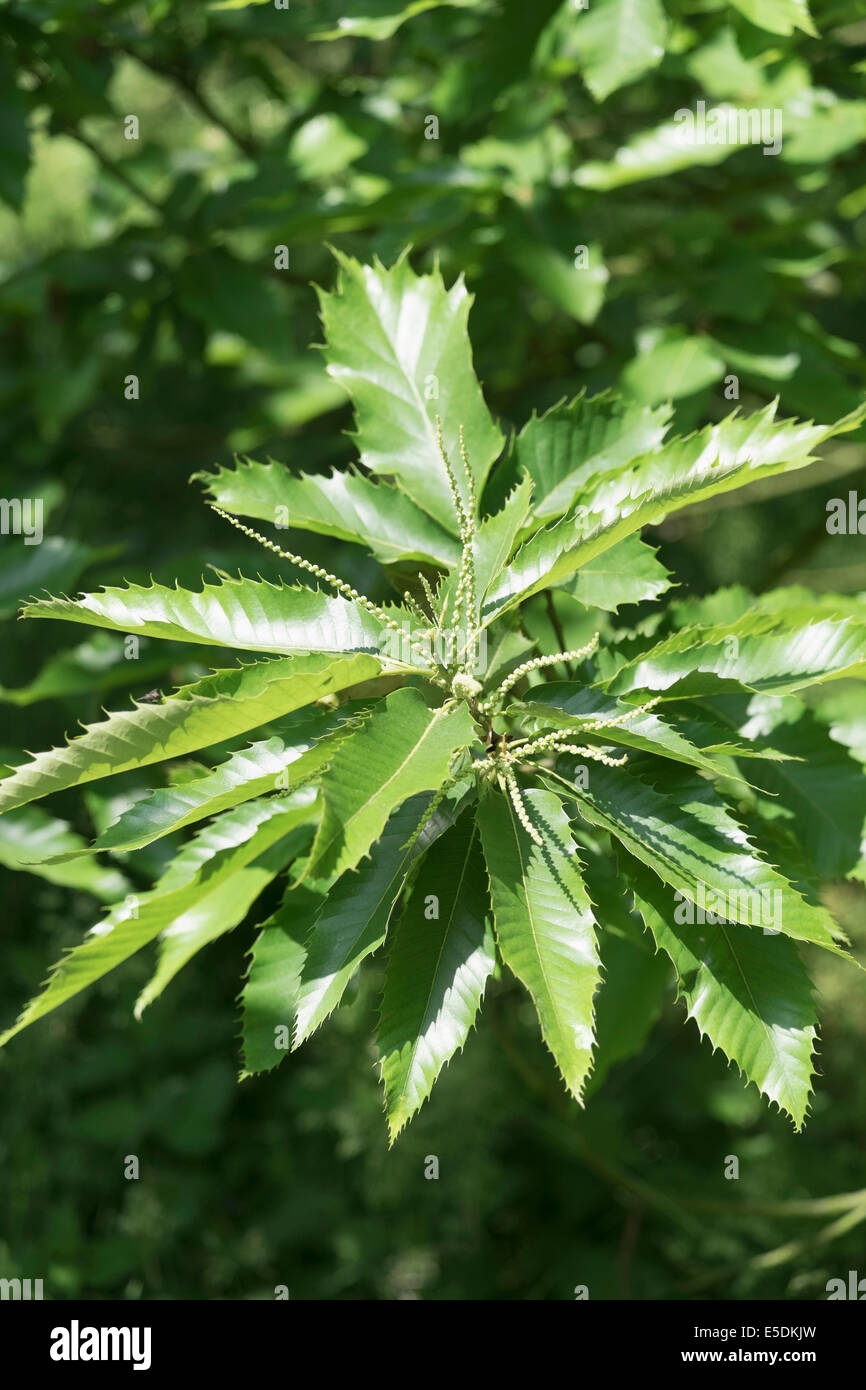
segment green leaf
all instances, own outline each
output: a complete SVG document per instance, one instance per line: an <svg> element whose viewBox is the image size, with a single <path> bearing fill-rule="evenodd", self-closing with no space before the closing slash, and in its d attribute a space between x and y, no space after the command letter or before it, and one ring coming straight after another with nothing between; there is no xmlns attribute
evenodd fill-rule
<svg viewBox="0 0 866 1390"><path fill-rule="evenodd" d="M314 789L305 787L288 797L280 798L281 833L277 844L268 845L254 861L243 866L221 883L217 893L208 895L174 921L160 935L158 964L154 975L138 996L133 1010L138 1019L175 976L202 948L239 924L269 883L281 872L308 846L312 836L317 803Z"/></svg>
<svg viewBox="0 0 866 1390"><path fill-rule="evenodd" d="M473 539L473 555L479 611L481 602L488 589L506 566L529 512L532 483L530 478L524 476L511 491L499 511L485 518L479 526Z"/></svg>
<svg viewBox="0 0 866 1390"><path fill-rule="evenodd" d="M278 659L220 672L183 688L160 704L142 705L110 715L105 721L85 726L85 732L62 747L40 753L0 782L0 813L51 793L99 778L186 754L234 737L332 693L374 677L380 670L379 662L371 656L360 654L342 659L319 655Z"/></svg>
<svg viewBox="0 0 866 1390"><path fill-rule="evenodd" d="M453 8L470 8L479 4L481 0L364 0L359 8L364 12L358 15L355 4L350 6L349 0L331 0L325 11L335 17L330 20L333 27L316 31L309 37L321 40L330 40L349 36L364 37L375 40L387 39L405 22L416 15L446 5Z"/></svg>
<svg viewBox="0 0 866 1390"><path fill-rule="evenodd" d="M262 276L256 267L238 258L219 245L210 245L205 253L189 252L178 265L174 279L173 291L177 304L192 318L214 331L236 335L262 352L278 360L285 360L292 348L288 293L278 277Z"/></svg>
<svg viewBox="0 0 866 1390"><path fill-rule="evenodd" d="M415 276L405 255L390 270L378 264L368 268L337 252L341 273L337 291L320 294L329 374L345 387L355 406L358 429L355 438L364 464L371 472L395 477L408 495L452 534L458 529L444 467L437 448L435 415L441 415L444 443L453 466L464 501L469 497L461 473L458 433L461 424L478 496L504 441L487 410L473 370L466 321L471 300L461 279L447 292L438 271L426 276Z"/></svg>
<svg viewBox="0 0 866 1390"><path fill-rule="evenodd" d="M695 704L690 702L676 709L677 714L676 727L681 735L700 748L703 754L714 759L718 757L767 761L786 761L790 756L763 742L760 746L745 735L741 740L731 738L731 731L737 727L735 722L723 721L708 717L705 702L696 708ZM738 698L748 699L747 695Z"/></svg>
<svg viewBox="0 0 866 1390"><path fill-rule="evenodd" d="M831 738L843 745L861 765L866 764L866 708L863 701L861 688L857 685L847 683L821 692L815 711L817 718L828 727Z"/></svg>
<svg viewBox="0 0 866 1390"><path fill-rule="evenodd" d="M549 791L531 790L523 794L528 815L544 839L541 846L534 843L520 823L511 800L492 790L479 806L479 822L489 878L496 936L502 958L530 993L539 1017L542 1034L572 1095L579 1100L591 1065L594 1036L593 997L601 978L592 909L582 879L576 845L560 798Z"/></svg>
<svg viewBox="0 0 866 1390"><path fill-rule="evenodd" d="M459 562L460 548L456 540L398 488L350 469L328 475L310 474L292 475L283 465L270 461L265 465L246 459L235 469L222 468L214 475L199 473L193 476L206 484L208 496L228 513L267 520L273 524L307 530L367 546L382 565L404 560L426 561L445 568Z"/></svg>
<svg viewBox="0 0 866 1390"><path fill-rule="evenodd" d="M665 692L665 698L682 698L742 688L782 696L843 675L866 674L866 624L828 619L787 625L783 616L774 623L778 631L760 631L774 625L772 617L748 614L726 627L684 629L664 639L641 656L625 664L607 684L609 694L622 695L640 691Z"/></svg>
<svg viewBox="0 0 866 1390"><path fill-rule="evenodd" d="M775 34L790 35L797 29L813 37L818 37L818 32L810 15L807 0L731 0L737 9L752 23Z"/></svg>
<svg viewBox="0 0 866 1390"><path fill-rule="evenodd" d="M341 653L364 651L375 655L387 630L379 619L352 600L299 586L274 585L262 580L226 579L217 584L204 583L201 593L153 584L148 587L129 585L82 596L78 599L52 598L27 604L22 610L23 617L61 619L143 636L286 655L314 652Z"/></svg>
<svg viewBox="0 0 866 1390"><path fill-rule="evenodd" d="M630 856L616 853L634 895L634 903L659 947L671 958L677 972L679 991L699 1029L770 1100L790 1115L798 1131L807 1113L813 1068L812 1057L816 1033L814 1003L808 975L799 959L795 944L781 936L766 936L758 929L725 923L678 924L670 910L670 904L656 877Z"/></svg>
<svg viewBox="0 0 866 1390"><path fill-rule="evenodd" d="M495 966L495 950L484 883L484 868L474 813L471 809L427 851L410 898L392 934L380 1020L378 1042L390 1136L392 1142L430 1094L439 1073L453 1054L464 1046L480 1006L486 984Z"/></svg>
<svg viewBox="0 0 866 1390"><path fill-rule="evenodd" d="M548 682L532 688L526 700L509 708L508 714L520 718L528 733L543 732L558 728L585 742L580 725L583 721L621 717L634 707L608 698L596 689L570 682ZM731 775L730 770L715 757L695 745L653 711L649 711L617 726L585 735L594 742L617 744L669 759L694 767L715 777Z"/></svg>
<svg viewBox="0 0 866 1390"><path fill-rule="evenodd" d="M612 1067L640 1052L661 1012L671 977L670 964L654 948L638 917L629 910L627 885L616 872L608 852L604 849L599 853L589 854L584 870L584 878L600 931L599 938L603 984L596 1001L596 1045L594 1067L585 1092L587 1100L601 1087Z"/></svg>
<svg viewBox="0 0 866 1390"><path fill-rule="evenodd" d="M647 524L656 524L681 508L740 487L749 482L805 466L814 460L813 450L833 435L855 428L866 414L866 406L828 427L791 420L775 421L775 402L748 418L733 414L691 436L669 440L663 449L616 469L608 469L585 487L582 506L575 518L567 516L525 542L483 604L487 623L519 601L573 574L603 552Z"/></svg>
<svg viewBox="0 0 866 1390"><path fill-rule="evenodd" d="M585 243L581 252L581 264L571 259L556 247L541 240L534 228L515 219L507 225L505 237L509 261L524 277L579 323L590 324L595 321L604 303L605 289L611 274L605 264L601 246L596 242Z"/></svg>
<svg viewBox="0 0 866 1390"><path fill-rule="evenodd" d="M866 100L846 100L823 88L807 89L799 94L795 109L791 110L791 119L787 122L781 156L787 164L828 164L839 155L860 145L866 137Z"/></svg>
<svg viewBox="0 0 866 1390"><path fill-rule="evenodd" d="M485 677L489 687L495 687L519 665L537 653L536 643L518 628L509 629L502 622L491 629L487 653L487 666Z"/></svg>
<svg viewBox="0 0 866 1390"><path fill-rule="evenodd" d="M866 624L866 599L854 595L840 594L829 591L817 593L801 585L781 586L756 595L741 585L731 585L701 597L693 595L679 598L671 605L670 612L673 626L728 626L747 614L754 616L771 615L777 623L808 621L817 617L843 618L851 617Z"/></svg>
<svg viewBox="0 0 866 1390"><path fill-rule="evenodd" d="M599 994L596 1012L596 1056L594 1069L586 1087L586 1099L599 1090L613 1067L641 1052L654 1025L661 1014L671 969L664 959L626 937L610 932L604 915L597 910L596 915L604 930L601 937L601 962L604 984Z"/></svg>
<svg viewBox="0 0 866 1390"><path fill-rule="evenodd" d="M293 26L309 40L325 41L355 37L382 41L390 37L408 20L421 13L444 6L451 8L473 8L482 4L485 0L363 0L352 3L348 0L310 0L300 6L292 5ZM231 11L259 5L273 5L274 0L212 0L208 8L218 11ZM287 17L280 15L279 19L285 23Z"/></svg>
<svg viewBox="0 0 866 1390"><path fill-rule="evenodd" d="M406 846L431 800L429 793L415 796L392 812L380 838L356 870L345 872L327 892L310 931L306 958L299 984L293 1046L299 1047L339 1004L346 987L364 959L384 942L388 925L411 863L449 822L433 817L410 850Z"/></svg>
<svg viewBox="0 0 866 1390"><path fill-rule="evenodd" d="M336 714L320 713L292 727L290 735L272 737L231 754L227 760L205 776L186 781L180 785L156 790L134 803L94 841L91 851L128 851L140 848L192 824L222 812L244 802L279 790L288 791L308 780L326 765L343 739L353 729L351 724L340 722Z"/></svg>
<svg viewBox="0 0 866 1390"><path fill-rule="evenodd" d="M30 163L29 102L24 90L17 85L15 63L5 49L0 54L0 141L3 151L3 159L0 163L0 199L19 212L24 201L27 177Z"/></svg>
<svg viewBox="0 0 866 1390"><path fill-rule="evenodd" d="M569 788L583 818L591 825L606 830L680 896L669 895L669 913L672 917L679 898L685 898L730 921L781 931L785 935L823 947L850 960L834 938L845 939L825 908L808 903L777 870L758 857L749 839L708 784L697 778L680 778L664 795L624 769L611 769L593 764L588 788ZM556 776L557 785L564 785L564 780Z"/></svg>
<svg viewBox="0 0 866 1390"><path fill-rule="evenodd" d="M615 613L622 604L653 601L671 587L669 572L657 558L657 553L636 535L632 535L590 561L580 569L575 577L562 583L570 594L584 605Z"/></svg>
<svg viewBox="0 0 866 1390"><path fill-rule="evenodd" d="M134 681L137 688L143 688L192 654L187 651L179 656L176 650L164 648L140 654L134 665L124 658L124 641L115 634L96 632L75 646L49 658L31 682L12 688L0 686L0 700L22 707L26 707L41 700L104 692L118 687L127 687Z"/></svg>
<svg viewBox="0 0 866 1390"><path fill-rule="evenodd" d="M807 712L793 725L775 728L771 737L773 747L788 755L789 761L763 764L750 773L752 783L776 798L776 813L790 819L800 845L806 851L819 877L830 878L850 874L866 856L866 777L860 764Z"/></svg>
<svg viewBox="0 0 866 1390"><path fill-rule="evenodd" d="M129 887L128 881L119 870L96 863L65 863L67 859L89 852L85 842L66 822L50 815L39 807L29 806L5 813L0 820L0 863L12 870L26 872L55 884L92 893L102 901L112 901L123 895Z"/></svg>
<svg viewBox="0 0 866 1390"><path fill-rule="evenodd" d="M14 1025L0 1036L0 1046L119 965L166 929L213 914L219 919L221 897L234 875L276 842L297 822L297 807L274 799L247 804L226 813L185 849L152 891L127 897L122 905L113 908L80 944L58 962L42 992L28 1004Z"/></svg>
<svg viewBox="0 0 866 1390"><path fill-rule="evenodd" d="M0 618L11 617L22 600L42 589L71 587L85 568L106 551L97 550L79 541L48 535L39 544L31 547L23 540L20 546L6 543L0 556Z"/></svg>
<svg viewBox="0 0 866 1390"><path fill-rule="evenodd" d="M290 1046L292 1021L305 954L305 942L321 904L320 896L296 884L287 891L279 908L263 925L251 949L249 966L241 998L243 1014L242 1033L244 1068L241 1078L273 1069L284 1059Z"/></svg>
<svg viewBox="0 0 866 1390"><path fill-rule="evenodd" d="M596 101L602 101L613 92L657 66L663 57L668 28L665 13L659 0L593 0L587 10L575 16L573 29L568 35L567 52L574 51L582 60L583 79Z"/></svg>
<svg viewBox="0 0 866 1390"><path fill-rule="evenodd" d="M310 876L330 878L354 867L379 838L392 811L410 797L422 791L437 789L447 778L453 753L468 746L478 737L467 705L452 703L431 710L417 690L408 687L393 692L372 713L369 719L341 745L333 760L323 788L324 812L307 871Z"/></svg>
<svg viewBox="0 0 866 1390"><path fill-rule="evenodd" d="M720 164L745 146L738 140L730 140L720 143L684 139L684 126L675 116L661 124L639 132L631 137L609 157L589 160L578 167L573 176L576 186L600 192L608 192L648 179L666 177L683 170Z"/></svg>
<svg viewBox="0 0 866 1390"><path fill-rule="evenodd" d="M478 527L473 538L472 548L476 585L476 597L475 616L479 617L485 593L505 568L529 512L532 484L530 478L522 478L510 492L499 511L487 516ZM446 611L453 612L453 601L459 582L459 573L455 568L441 585L439 598L446 606Z"/></svg>
<svg viewBox="0 0 866 1390"><path fill-rule="evenodd" d="M720 380L725 375L725 362L708 337L673 332L670 336L664 336L655 345L640 353L627 365L622 374L622 383L628 393L647 406L657 406L666 401L687 397Z"/></svg>
<svg viewBox="0 0 866 1390"><path fill-rule="evenodd" d="M568 512L594 474L622 466L637 457L657 451L666 435L670 413L670 407L652 409L608 392L591 398L582 393L570 401L561 401L540 417L534 414L514 440L514 453L518 467L528 473L535 483L532 504L533 515L540 521L548 521Z"/></svg>
<svg viewBox="0 0 866 1390"><path fill-rule="evenodd" d="M289 150L289 160L304 181L330 180L368 152L369 146L347 123L334 113L320 112L304 122L292 135Z"/></svg>

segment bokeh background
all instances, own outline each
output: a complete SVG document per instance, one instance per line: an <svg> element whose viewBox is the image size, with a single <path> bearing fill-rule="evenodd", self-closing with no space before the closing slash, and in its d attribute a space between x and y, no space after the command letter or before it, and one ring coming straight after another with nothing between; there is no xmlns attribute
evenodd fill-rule
<svg viewBox="0 0 866 1390"><path fill-rule="evenodd" d="M627 32L616 27L621 0L594 0L584 14L569 0L292 0L291 7L184 0L26 0L0 6L0 493L45 499L45 541L0 536L0 759L11 765L107 708L201 672L203 651L144 642L138 663L121 660L121 640L14 618L22 597L148 578L194 586L208 567L274 574L268 560L210 514L189 475L244 453L323 471L353 458L350 410L322 367L315 285L333 284L332 246L388 263L410 246L413 265L468 280L475 361L490 404L507 427L577 391L617 385L651 403L672 399L681 431L728 412L725 382L734 373L746 411L778 395L782 412L830 422L863 399L866 238L866 2L805 0L642 0ZM150 963L139 958L0 1052L0 1275L43 1278L50 1298L271 1298L278 1283L307 1299L558 1299L587 1284L592 1298L823 1298L827 1279L866 1269L866 1208L850 1221L813 1201L864 1187L866 1008L858 974L831 960L813 961L824 1022L817 1097L800 1136L702 1042L671 995L641 1055L616 1065L583 1112L565 1101L518 988L500 982L469 1045L399 1143L388 1151L371 1041L379 983L374 962L331 1026L271 1075L238 1084L238 989L251 921L204 951L137 1024L130 1009ZM651 537L688 592L794 583L851 594L866 591L866 536L828 536L826 502L866 486L866 432L832 445L814 470L679 514ZM17 868L28 843L88 832L109 820L132 775L0 822L3 1022L10 1021L59 954L99 918L100 901L150 882L175 843L45 879ZM784 111L784 142L778 157L757 148L675 151L664 135L676 111L701 100ZM355 549L306 536L296 546L372 592L382 579ZM828 883L825 892L861 950L866 943L863 883ZM140 1181L123 1178L127 1154L141 1158ZM728 1155L740 1158L739 1181L723 1178ZM439 1181L423 1177L429 1154L439 1157Z"/></svg>

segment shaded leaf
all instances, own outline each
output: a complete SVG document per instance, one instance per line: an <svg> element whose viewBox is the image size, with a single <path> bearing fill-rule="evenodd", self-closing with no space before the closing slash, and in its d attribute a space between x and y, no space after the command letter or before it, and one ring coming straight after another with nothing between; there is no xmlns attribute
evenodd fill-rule
<svg viewBox="0 0 866 1390"><path fill-rule="evenodd" d="M539 1017L542 1033L570 1093L579 1101L591 1066L594 1041L593 997L601 978L593 912L583 883L577 850L560 797L548 791L532 790L523 793L528 814L544 839L541 846L534 843L519 822L513 803L497 791L491 791L479 806L479 823L488 873L497 944L503 960L528 989Z"/></svg>
<svg viewBox="0 0 866 1390"><path fill-rule="evenodd" d="M406 847L432 798L427 794L415 796L392 812L381 836L356 871L346 871L328 891L311 927L298 993L293 1046L300 1046L338 1005L349 982L364 959L383 943L393 911L412 862L448 824L447 817L433 818L411 848Z"/></svg>
<svg viewBox="0 0 866 1390"><path fill-rule="evenodd" d="M463 703L431 709L418 691L407 687L392 693L338 749L323 788L324 812L307 871L312 876L329 878L353 868L379 838L391 812L410 797L422 791L437 789L447 779L452 756L476 739L475 727L467 706Z"/></svg>
<svg viewBox="0 0 866 1390"><path fill-rule="evenodd" d="M495 950L484 883L484 868L474 813L471 809L427 851L411 895L392 933L379 1026L378 1043L391 1142L428 1097L443 1066L466 1042L481 1003L486 983L495 966Z"/></svg>
<svg viewBox="0 0 866 1390"><path fill-rule="evenodd" d="M835 940L844 937L825 908L808 903L776 869L759 858L747 836L709 785L697 778L682 778L673 785L673 794L664 795L626 770L593 765L588 788L574 786L572 794L586 822L607 831L679 895L731 921L778 930L793 938L819 945L850 960ZM679 899L669 894L671 916Z"/></svg>
<svg viewBox="0 0 866 1390"><path fill-rule="evenodd" d="M39 754L0 782L0 812L22 805L53 792L99 778L183 755L223 741L280 717L323 696L361 682L379 673L379 662L371 656L360 654L340 659L320 655L278 659L218 673L183 688L160 704L138 705L131 710L113 713L103 722L85 726L85 732L63 746Z"/></svg>
<svg viewBox="0 0 866 1390"><path fill-rule="evenodd" d="M66 864L66 860L88 852L85 842L66 822L50 815L40 807L28 806L6 813L0 819L0 863L9 869L27 872L52 883L92 893L102 901L116 900L128 890L129 882L120 871L95 862Z"/></svg>
<svg viewBox="0 0 866 1390"><path fill-rule="evenodd" d="M296 821L297 808L276 800L254 802L228 812L183 852L152 891L129 897L88 933L88 937L58 962L43 989L27 1006L13 1026L0 1035L0 1045L108 973L172 925L187 920L186 914L220 913L221 894L232 877L281 838Z"/></svg>
<svg viewBox="0 0 866 1390"><path fill-rule="evenodd" d="M321 903L318 895L296 884L287 891L279 908L263 925L251 949L249 966L241 997L242 1009L243 1077L271 1070L283 1060L290 1045L292 1021L305 954L305 942Z"/></svg>
<svg viewBox="0 0 866 1390"><path fill-rule="evenodd" d="M677 972L679 991L702 1036L707 1036L769 1100L788 1113L799 1131L806 1114L811 1085L815 1036L815 1010L809 978L799 959L795 944L781 936L766 936L758 929L723 922L678 925L671 913L668 898L655 876L630 856L616 852L634 897L634 905L651 931L658 948L667 952Z"/></svg>

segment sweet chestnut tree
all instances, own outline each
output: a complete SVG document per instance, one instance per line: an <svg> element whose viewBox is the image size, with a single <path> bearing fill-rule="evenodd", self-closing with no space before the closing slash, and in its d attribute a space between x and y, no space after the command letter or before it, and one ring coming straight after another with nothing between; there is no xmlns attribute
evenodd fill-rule
<svg viewBox="0 0 866 1390"><path fill-rule="evenodd" d="M472 373L466 288L414 273L406 256L389 269L343 257L337 290L321 297L328 369L353 400L361 466L327 476L245 459L202 478L215 514L283 559L286 582L224 577L195 591L155 583L27 602L24 617L61 619L127 634L227 648L225 665L164 697L135 702L11 771L0 783L0 810L8 813L65 788L198 753L205 765L191 780L160 781L93 840L60 856L129 854L187 827L191 834L151 890L123 898L60 963L2 1040L3 1044L155 940L158 963L135 1008L139 1013L203 947L244 920L265 887L279 877L285 888L278 910L258 925L242 987L243 1076L271 1069L327 1020L365 959L380 951L387 961L376 1043L392 1140L428 1097L443 1066L468 1041L491 977L510 970L527 990L563 1084L578 1102L614 1061L640 1048L670 977L702 1034L801 1127L810 1095L817 1017L802 947L847 954L843 935L815 892L819 878L862 871L861 820L845 808L863 795L863 769L813 712L803 694L829 680L866 676L866 608L853 599L783 588L756 598L740 588L660 605L672 579L640 532L682 508L810 463L825 440L860 423L863 411L828 426L737 411L685 438L670 434L670 412L608 393L564 401L505 440ZM394 601L378 604L289 546L293 527L366 547L393 583Z"/></svg>

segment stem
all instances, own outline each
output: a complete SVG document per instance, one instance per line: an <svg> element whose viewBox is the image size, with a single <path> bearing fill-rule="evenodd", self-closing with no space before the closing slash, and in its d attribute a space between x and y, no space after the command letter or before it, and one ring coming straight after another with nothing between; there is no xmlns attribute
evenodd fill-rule
<svg viewBox="0 0 866 1390"><path fill-rule="evenodd" d="M210 123L220 128L243 153L252 158L257 156L257 147L252 140L236 131L226 118L220 114L192 77L188 73L171 68L127 46L117 45L113 51L123 53L164 79L174 82Z"/></svg>
<svg viewBox="0 0 866 1390"><path fill-rule="evenodd" d="M772 1218L817 1217L840 1211L838 1218L808 1237L792 1240L733 1265L708 1273L702 1272L689 1287L695 1290L736 1276L747 1270L758 1272L779 1267L803 1253L828 1244L866 1221L866 1189L814 1199L771 1203L730 1203L702 1199L674 1198L641 1179L621 1165L596 1152L576 1127L572 1103L559 1093L553 1095L548 1084L513 1043L491 1009L493 1030L506 1058L525 1086L550 1113L532 1120L534 1131L542 1130L559 1149L573 1154L614 1190L618 1200L633 1211L633 1200L669 1219L691 1236L701 1236L706 1228L700 1214L717 1214L729 1221L764 1216Z"/></svg>
<svg viewBox="0 0 866 1390"><path fill-rule="evenodd" d="M76 124L72 123L66 127L66 133L88 149L94 155L101 167L160 218L163 218L163 210L160 204L154 199L124 171L122 167L101 150L89 137L84 134Z"/></svg>
<svg viewBox="0 0 866 1390"><path fill-rule="evenodd" d="M689 1286L696 1290L725 1279L731 1279L747 1271L760 1272L784 1265L804 1253L829 1243L861 1224L866 1218L866 1202L847 1211L836 1220L830 1223L817 1233L803 1238L789 1241L768 1251L763 1252L745 1261L710 1272L705 1272L696 1277Z"/></svg>
<svg viewBox="0 0 866 1390"><path fill-rule="evenodd" d="M548 589L545 592L545 599L548 617L554 632L559 651L564 652L566 648L565 636L560 619L555 607L552 590ZM568 662L562 662L568 680L573 678L573 672Z"/></svg>

